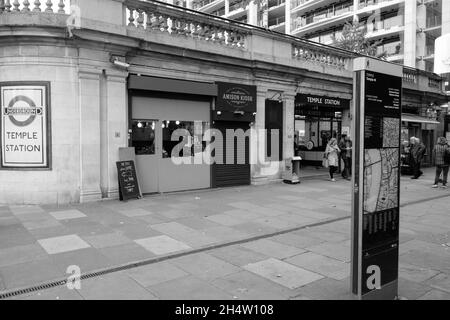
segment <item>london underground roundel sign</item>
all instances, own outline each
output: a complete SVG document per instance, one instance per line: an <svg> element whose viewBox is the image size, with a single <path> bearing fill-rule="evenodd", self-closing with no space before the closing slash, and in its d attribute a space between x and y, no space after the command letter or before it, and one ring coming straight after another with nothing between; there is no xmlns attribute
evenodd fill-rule
<svg viewBox="0 0 450 320"><path fill-rule="evenodd" d="M37 168L49 168L49 148L50 144L49 111L49 94L50 86L48 82L22 83L16 82L0 84L1 120L0 124L1 132L1 168Z"/></svg>

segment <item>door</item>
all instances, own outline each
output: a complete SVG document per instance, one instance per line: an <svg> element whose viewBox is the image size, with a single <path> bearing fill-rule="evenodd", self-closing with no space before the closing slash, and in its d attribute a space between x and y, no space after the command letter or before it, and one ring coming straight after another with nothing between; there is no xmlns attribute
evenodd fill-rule
<svg viewBox="0 0 450 320"><path fill-rule="evenodd" d="M142 189L142 193L156 193L159 189L159 177L158 170L161 146L161 126L159 121L155 119L141 119L132 119L132 146L135 147L136 159L136 168L139 181Z"/></svg>
<svg viewBox="0 0 450 320"><path fill-rule="evenodd" d="M200 101L177 99L145 97L132 97L132 144L136 149L136 166L143 193L167 192L207 188L211 186L210 166L202 161L201 156L203 149L203 134L209 127L210 103L206 101ZM183 134L179 137L175 137L179 133Z"/></svg>
<svg viewBox="0 0 450 320"><path fill-rule="evenodd" d="M267 130L266 135L266 151L268 160L273 161L283 161L283 103L279 101L275 100L266 100L265 107L265 129ZM275 139L278 133L278 150L272 150L276 148L272 146L272 140Z"/></svg>
<svg viewBox="0 0 450 320"><path fill-rule="evenodd" d="M223 187L245 185L249 185L251 180L250 175L250 163L249 156L250 142L248 137L242 136L245 140L241 141L240 134L235 130L242 130L241 132L246 133L249 129L249 123L245 122L219 121L216 121L215 126L222 133L223 141L223 146L222 150L216 150L215 157L217 162L219 158L222 163L217 163L213 164L213 187ZM227 134L227 129L232 130L236 135Z"/></svg>

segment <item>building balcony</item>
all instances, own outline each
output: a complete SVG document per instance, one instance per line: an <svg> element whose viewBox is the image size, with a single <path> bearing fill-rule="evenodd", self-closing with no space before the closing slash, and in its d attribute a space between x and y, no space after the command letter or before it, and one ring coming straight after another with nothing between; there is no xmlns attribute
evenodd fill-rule
<svg viewBox="0 0 450 320"><path fill-rule="evenodd" d="M308 12L331 5L336 1L334 0L291 0L291 13L295 13L300 14L304 12Z"/></svg>
<svg viewBox="0 0 450 320"><path fill-rule="evenodd" d="M207 13L211 13L213 11L218 10L225 6L225 0L201 0L203 1L194 2L193 5L193 9L196 10Z"/></svg>
<svg viewBox="0 0 450 320"><path fill-rule="evenodd" d="M372 7L378 7L387 3L388 2L392 2L396 0L366 0L362 2L361 1L358 7L358 11L359 10L366 8L375 9Z"/></svg>
<svg viewBox="0 0 450 320"><path fill-rule="evenodd" d="M268 8L269 14L274 15L284 15L285 13L285 7L286 3L284 2L287 0L273 0L268 2Z"/></svg>
<svg viewBox="0 0 450 320"><path fill-rule="evenodd" d="M228 14L223 17L225 17L229 19L237 19L241 17L246 14L247 10L244 6L243 2L241 1L240 1L229 6L229 12Z"/></svg>
<svg viewBox="0 0 450 320"><path fill-rule="evenodd" d="M282 17L273 18L268 20L268 25L271 30L279 32L285 32L285 16L280 16Z"/></svg>
<svg viewBox="0 0 450 320"><path fill-rule="evenodd" d="M395 17L383 20L368 26L368 31L366 35L366 38L373 40L386 38L386 37L390 36L404 32L403 16Z"/></svg>

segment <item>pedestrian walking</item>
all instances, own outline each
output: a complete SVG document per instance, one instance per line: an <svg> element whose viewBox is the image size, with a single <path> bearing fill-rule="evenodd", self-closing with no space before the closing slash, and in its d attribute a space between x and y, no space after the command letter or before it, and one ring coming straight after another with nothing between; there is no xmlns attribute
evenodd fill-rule
<svg viewBox="0 0 450 320"><path fill-rule="evenodd" d="M332 138L328 143L325 152L325 157L327 161L328 164L330 177L331 181L336 181L334 178L334 174L337 170L339 160L339 156L340 150L338 146L338 143L336 138Z"/></svg>
<svg viewBox="0 0 450 320"><path fill-rule="evenodd" d="M426 148L424 144L419 141L421 140L415 137L412 137L411 140L412 146L410 152L411 152L411 156L413 167L413 177L410 178L413 179L418 179L421 175L422 177L423 173L421 170L421 164L424 156L426 152Z"/></svg>
<svg viewBox="0 0 450 320"><path fill-rule="evenodd" d="M442 187L447 189L447 183L448 175L450 164L450 147L445 137L439 137L435 146L433 152L435 156L436 170L435 181L432 187L437 189L439 184L441 173L442 175Z"/></svg>

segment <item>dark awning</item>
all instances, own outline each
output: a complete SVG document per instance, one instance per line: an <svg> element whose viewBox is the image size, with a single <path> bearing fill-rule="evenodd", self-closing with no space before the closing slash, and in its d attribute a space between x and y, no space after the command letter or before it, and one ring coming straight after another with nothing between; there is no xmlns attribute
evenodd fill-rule
<svg viewBox="0 0 450 320"><path fill-rule="evenodd" d="M217 85L213 83L199 82L183 80L165 78L145 76L130 75L128 85L128 89L154 91L175 93L190 94L208 96L217 96Z"/></svg>
<svg viewBox="0 0 450 320"><path fill-rule="evenodd" d="M439 122L435 120L430 119L426 117L421 116L407 113L402 113L402 121L409 122L418 123L435 124L439 124Z"/></svg>

